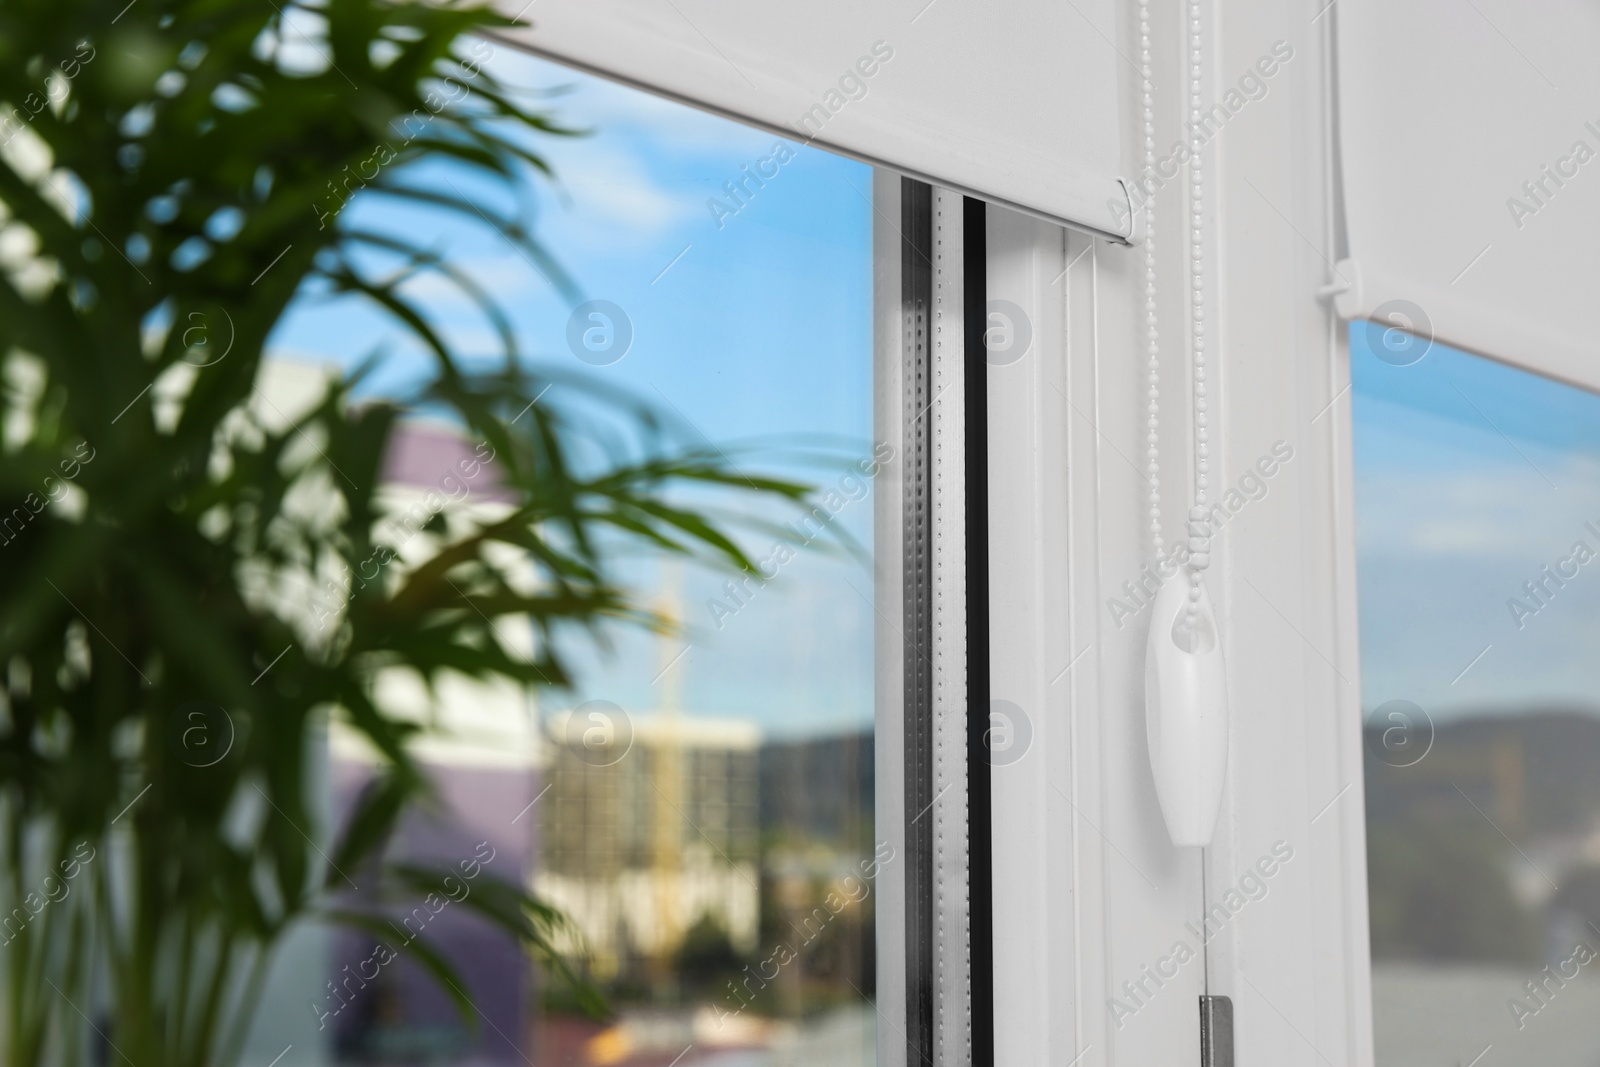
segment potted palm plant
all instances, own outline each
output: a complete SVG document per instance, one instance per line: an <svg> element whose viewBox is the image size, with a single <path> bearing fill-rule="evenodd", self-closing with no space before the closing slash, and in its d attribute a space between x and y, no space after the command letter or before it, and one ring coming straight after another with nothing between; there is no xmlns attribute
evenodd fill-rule
<svg viewBox="0 0 1600 1067"><path fill-rule="evenodd" d="M647 405L574 377L535 403L558 373L530 368L494 299L432 250L349 222L351 196L410 199L496 229L566 287L554 260L517 218L409 180L418 160L444 157L505 188L544 166L530 139L564 133L550 116L519 103L483 64L482 35L510 23L481 7L399 0L257 3L240 0L7 0L0 8L0 758L0 1039L8 1065L105 1061L208 1067L235 1062L275 948L295 926L320 919L375 921L340 904L336 871L368 870L426 892L451 872L383 865L383 844L402 812L427 796L428 780L410 749L420 726L383 703L371 682L380 670L403 667L432 684L449 674L555 689L570 683L569 644L605 622L665 626L614 576L609 554L628 543L750 567L728 530L680 503L683 484L798 502L802 485L735 472L723 454L687 443ZM292 301L311 285L373 301L430 353L433 371L407 396L353 402L359 371L292 413L264 410L260 397L266 341ZM491 519L437 529L404 559L379 534L383 461L404 412L422 406L489 450L506 503ZM365 737L382 765L339 839L321 843L312 751L330 718ZM467 902L519 936L596 1011L599 1001L560 952L562 917L515 884L484 873ZM419 272L436 272L474 301L501 337L495 362L464 361L402 285ZM533 652L508 647L495 633L504 618L532 622ZM459 995L460 986L424 936L407 947Z"/></svg>

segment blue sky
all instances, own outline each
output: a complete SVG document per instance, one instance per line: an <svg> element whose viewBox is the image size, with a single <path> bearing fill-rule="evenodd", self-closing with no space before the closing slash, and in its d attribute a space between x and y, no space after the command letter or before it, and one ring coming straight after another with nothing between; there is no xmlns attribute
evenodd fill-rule
<svg viewBox="0 0 1600 1067"><path fill-rule="evenodd" d="M350 224L405 229L410 236L431 241L509 307L520 342L534 359L630 388L682 419L689 436L724 443L807 435L848 441L859 455L871 452L871 171L864 165L792 144L794 155L734 216L719 218L706 203L748 166L773 155L776 137L497 47L489 67L499 79L534 92L562 91L544 102L565 125L594 131L581 138L543 138L535 143L556 171L556 182L538 181L532 203L538 236L589 299L611 301L626 314L634 337L625 358L609 366L588 368L567 347L570 306L500 234L436 212L358 195L342 218ZM755 717L777 734L869 725L872 714L872 578L864 563L803 555L718 630L706 601L727 576L688 574L678 601L697 636L673 676L651 686L664 660L652 642L623 640L610 660L590 661L579 699L604 698L633 711L651 711L675 679L688 712ZM275 356L353 365L382 343L392 350L368 388L378 393L397 391L426 371L426 360L387 319L357 300L323 303L308 295L295 306L272 340ZM493 351L493 335L468 303L427 280L413 289L465 351ZM415 178L504 210L511 206L449 164L431 164ZM871 544L870 498L848 504L838 521L864 544ZM627 571L641 589L658 590L663 577L651 564ZM757 538L749 546L766 555L771 538Z"/></svg>
<svg viewBox="0 0 1600 1067"><path fill-rule="evenodd" d="M1584 527L1590 520L1600 530L1600 396L1436 344L1418 364L1394 367L1374 356L1363 326L1351 333L1363 703L1369 709L1391 699L1410 699L1437 717L1554 704L1600 708L1600 560L1583 565L1540 606L1522 587L1569 554L1580 539L1600 556L1600 537ZM1513 597L1538 612L1517 619L1507 604Z"/></svg>

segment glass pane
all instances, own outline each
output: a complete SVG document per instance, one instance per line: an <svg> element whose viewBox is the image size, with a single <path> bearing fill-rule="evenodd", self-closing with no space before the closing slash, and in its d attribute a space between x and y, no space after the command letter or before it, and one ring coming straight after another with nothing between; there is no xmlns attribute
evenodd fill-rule
<svg viewBox="0 0 1600 1067"><path fill-rule="evenodd" d="M405 824L390 857L455 864L466 859L521 882L571 922L555 942L606 994L613 1017L590 1019L554 970L455 906L413 925L463 972L476 1017L467 1025L424 969L403 960L329 1018L338 1062L605 1064L853 1064L874 1060L872 477L891 454L872 447L871 171L865 166L495 47L493 72L582 136L538 142L555 175L538 204L536 235L573 284L570 297L548 282L556 267L529 259L499 232L423 206L356 197L347 208L355 222L432 241L477 283L508 302L523 349L579 383L631 391L693 448L714 448L744 483L686 493L681 503L715 516L742 507L742 541L755 573L682 564L664 550L627 558L617 573L683 633L658 637L622 626L601 631L568 692L545 690L532 708L521 694L473 687L398 694L428 707L451 735L424 744L445 807ZM396 333L373 308L306 297L276 339L285 364L331 360L349 365ZM398 500L424 499L472 447L446 428L418 422L389 466ZM372 779L370 756L333 731L333 809L343 815ZM816 487L807 506L738 503L747 486L776 474ZM412 346L385 358L364 388L375 394L401 387L423 371L428 355ZM457 294L433 305L460 343L494 347L472 305ZM368 962L375 939L363 930L337 933L330 970L335 981ZM437 162L424 173L429 190L480 195L459 167Z"/></svg>
<svg viewBox="0 0 1600 1067"><path fill-rule="evenodd" d="M1377 1062L1385 1067L1482 1064L1593 1065L1600 1048L1600 668L1600 396L1377 327L1358 325L1351 332L1354 412L1370 906Z"/></svg>

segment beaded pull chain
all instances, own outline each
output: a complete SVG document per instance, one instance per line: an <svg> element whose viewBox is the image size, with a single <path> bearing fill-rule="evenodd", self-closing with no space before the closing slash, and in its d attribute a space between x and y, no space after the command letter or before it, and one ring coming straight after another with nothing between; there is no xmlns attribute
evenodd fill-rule
<svg viewBox="0 0 1600 1067"><path fill-rule="evenodd" d="M1204 185L1202 107L1202 0L1190 0L1188 35L1189 68L1190 202L1190 300L1195 446L1194 492L1186 529L1189 558L1186 566L1189 588L1185 627L1191 643L1199 643L1195 631L1202 592L1202 573L1209 565L1211 531L1206 508L1209 465L1204 306ZM1159 561L1165 546L1161 526L1159 479L1159 339L1156 314L1155 189L1155 140L1149 2L1142 0L1139 5L1141 59L1144 163L1140 185L1144 195L1145 265L1144 290L1147 366L1147 460L1150 526L1153 549Z"/></svg>
<svg viewBox="0 0 1600 1067"><path fill-rule="evenodd" d="M1159 466L1159 344L1155 290L1156 274L1154 182L1155 151L1151 46L1148 0L1140 0L1139 9L1141 51L1144 166L1140 178L1140 186L1144 196L1144 296L1146 337L1148 397L1147 408L1147 459L1150 527L1154 552L1158 560L1162 559L1164 546L1160 517Z"/></svg>
<svg viewBox="0 0 1600 1067"><path fill-rule="evenodd" d="M1156 796L1173 845L1204 848L1212 842L1226 782L1230 722L1226 663L1202 577L1210 562L1211 529L1205 506L1209 479L1204 274L1204 193L1202 103L1202 41L1204 0L1183 0L1187 10L1185 73L1189 81L1186 147L1189 152L1189 303L1194 432L1194 490L1183 539L1174 538L1188 580L1166 582L1155 595L1146 642L1144 689L1146 731ZM1152 541L1162 573L1170 573L1161 530L1159 474L1159 344L1156 309L1156 256L1151 234L1157 188L1149 0L1138 0L1143 81L1144 170L1139 184L1146 235L1144 285L1147 369L1149 508Z"/></svg>
<svg viewBox="0 0 1600 1067"><path fill-rule="evenodd" d="M1202 103L1202 25L1201 0L1190 0L1190 109L1191 159L1190 163L1191 265L1191 316L1195 435L1195 482L1194 501L1189 514L1189 577L1190 581L1187 630L1193 631L1201 595L1202 572L1209 566L1210 528L1206 514L1209 455L1205 367L1204 272L1203 252L1204 206L1201 111Z"/></svg>

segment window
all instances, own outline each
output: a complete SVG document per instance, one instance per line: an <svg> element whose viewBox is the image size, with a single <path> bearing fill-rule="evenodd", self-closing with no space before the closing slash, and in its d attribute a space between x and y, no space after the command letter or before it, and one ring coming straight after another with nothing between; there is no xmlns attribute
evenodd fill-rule
<svg viewBox="0 0 1600 1067"><path fill-rule="evenodd" d="M495 46L494 70L584 135L539 142L556 175L538 206L537 234L552 261L533 261L493 228L413 205L358 199L349 209L358 224L435 235L439 250L515 308L514 330L529 356L555 368L556 379L630 391L660 415L665 433L716 451L749 480L778 475L816 486L811 506L746 509L742 543L758 573L742 574L683 565L666 553L625 561L621 574L682 631L657 637L619 628L587 657L571 694L542 693L536 706L470 686L412 698L445 729L425 750L446 808L411 820L393 847L400 855L453 862L486 840L497 874L519 878L574 924L565 944L609 997L615 1019L584 1019L556 977L534 970L518 948L466 916L441 915L426 937L464 972L479 1016L475 1032L459 1022L446 996L420 966L405 961L326 1020L340 1062L429 1055L431 1063L694 1064L717 1062L873 1063L875 1057L874 592L872 565L874 478L896 451L873 438L872 175L870 168ZM386 342L381 317L308 293L275 340L284 366L354 361ZM420 415L389 467L395 494L422 495L469 445ZM346 811L369 777L364 755L332 732L333 810ZM465 299L435 301L441 324L467 345L486 328ZM330 974L365 958L373 937L344 930L332 938ZM378 394L404 380L427 353L400 350L364 388ZM299 1002L326 977L280 975L277 997ZM427 171L430 187L475 195L447 162ZM725 515L733 495L712 485L684 503ZM279 1037L283 1011L268 1011Z"/></svg>
<svg viewBox="0 0 1600 1067"><path fill-rule="evenodd" d="M1588 1063L1600 1034L1600 984L1594 976L1600 940L1600 661L1595 655L1600 589L1593 562L1600 547L1600 396L1376 326L1355 325L1351 332L1354 414L1374 1022L1378 1063Z"/></svg>

